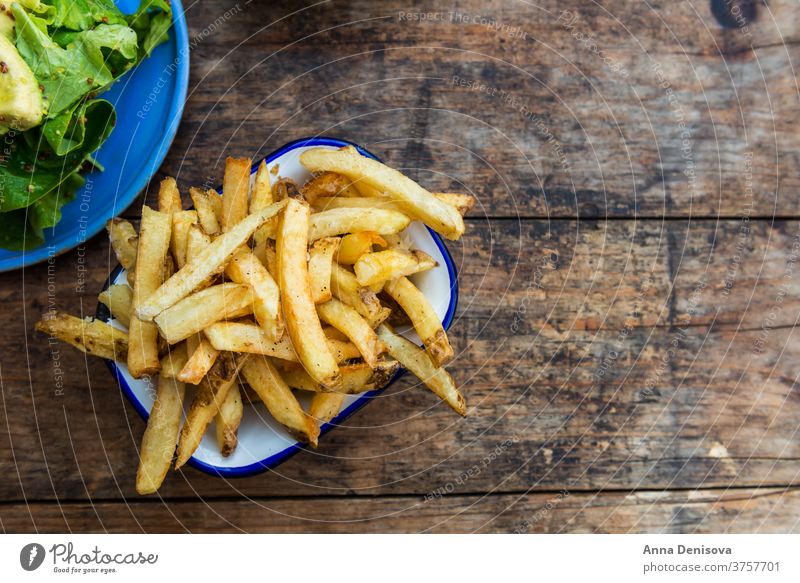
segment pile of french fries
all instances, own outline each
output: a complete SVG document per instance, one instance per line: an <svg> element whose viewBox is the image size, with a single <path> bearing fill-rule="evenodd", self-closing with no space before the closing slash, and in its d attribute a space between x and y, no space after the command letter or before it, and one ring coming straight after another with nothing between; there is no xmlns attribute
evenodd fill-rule
<svg viewBox="0 0 800 583"><path fill-rule="evenodd" d="M125 363L134 378L157 377L155 400L141 444L136 489L142 495L159 489L174 458L176 470L189 460L213 420L221 454L230 455L235 449L245 401L263 402L272 416L296 439L316 447L321 426L339 413L345 396L384 387L401 366L411 371L434 393L459 414L466 415L466 401L443 366L453 358L453 350L436 312L408 276L436 267L434 259L421 251L407 249L399 234L415 219L454 240L464 233L463 216L475 202L469 195L430 193L404 175L348 147L337 150L318 148L303 151L300 161L315 177L301 187L261 162L251 183L251 160L227 158L221 197L214 190L189 189L194 210L183 210L176 182L169 177L160 184L157 211L144 205L139 233L126 220L114 219L106 226L112 246L129 282L110 286L98 296L117 324L52 312L36 324L37 329L90 354ZM411 324L422 340L424 350L395 332L391 325ZM300 406L294 391L313 392L308 412ZM184 420L183 402L192 399Z"/></svg>

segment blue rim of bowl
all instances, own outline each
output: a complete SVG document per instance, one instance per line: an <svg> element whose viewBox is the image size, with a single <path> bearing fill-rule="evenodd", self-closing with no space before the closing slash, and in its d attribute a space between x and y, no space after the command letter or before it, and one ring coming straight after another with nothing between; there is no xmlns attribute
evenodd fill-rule
<svg viewBox="0 0 800 583"><path fill-rule="evenodd" d="M166 157L176 136L183 114L189 83L190 56L187 23L180 0L170 0L173 11L173 27L178 54L185 55L185 66L178 68L176 78L176 89L169 109L167 126L162 138L151 150L152 154L143 167L152 168L152 173L143 173L125 189L125 196L116 200L122 203L113 207L120 213L127 209L145 188ZM51 257L50 250L45 242L40 246L30 250L19 252L20 264L0 268L0 273L27 267L43 262ZM87 241L101 231L112 216L99 215L87 226L85 240ZM54 253L58 255L76 248L80 242L57 249Z"/></svg>
<svg viewBox="0 0 800 583"><path fill-rule="evenodd" d="M187 463L193 467L209 475L227 478L242 478L258 474L276 467L300 451L310 448L308 444L296 443L269 457L249 465L229 468L211 465L192 456ZM453 322L458 302L458 284L454 260L440 236L430 228L426 227L441 253L446 263L450 285L450 301L443 320L443 328L448 331ZM296 140L288 143L263 158L269 163L293 149L309 146L329 146L338 147L353 146L364 156L380 161L380 158L358 145L349 141L330 137L316 137ZM363 394L334 418L320 427L320 438L367 404L371 399L384 391L401 377L407 371L400 369L384 387ZM114 361L106 359L106 364L116 379L127 399L145 421L149 418L149 412L136 397ZM123 269L119 264L112 272L101 289L106 290L117 278ZM98 303L96 318L106 321L110 318L110 313L104 304ZM261 161L260 159L251 170L256 170Z"/></svg>

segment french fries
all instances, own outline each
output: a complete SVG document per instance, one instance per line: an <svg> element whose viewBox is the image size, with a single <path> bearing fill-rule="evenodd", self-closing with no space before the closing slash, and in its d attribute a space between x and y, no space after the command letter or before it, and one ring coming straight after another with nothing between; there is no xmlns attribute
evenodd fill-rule
<svg viewBox="0 0 800 583"><path fill-rule="evenodd" d="M82 319L60 312L56 312L35 323L36 330L67 343L87 354L118 361L126 361L128 352L128 334L104 322L90 318Z"/></svg>
<svg viewBox="0 0 800 583"><path fill-rule="evenodd" d="M251 162L249 159L227 157L223 182L222 209L221 225L223 232L227 232L235 225L241 222L248 215L248 206Z"/></svg>
<svg viewBox="0 0 800 583"><path fill-rule="evenodd" d="M149 416L141 444L140 457L136 480L136 490L141 495L151 494L157 491L166 476L174 454L183 410L182 406L185 393L185 385L169 375L171 371L180 370L186 359L185 346L183 351L173 352L166 356L162 364L155 400Z"/></svg>
<svg viewBox="0 0 800 583"><path fill-rule="evenodd" d="M323 148L313 148L303 152L300 157L301 164L313 172L329 171L343 174L357 184L363 183L385 194L390 200L399 202L417 218L449 239L458 239L464 233L465 227L461 215L451 206L433 196L415 182L397 171L375 160L362 156L353 147L334 150Z"/></svg>
<svg viewBox="0 0 800 583"><path fill-rule="evenodd" d="M191 336L220 321L240 317L251 312L254 304L252 290L249 286L232 283L222 283L199 291L183 299L158 315L154 320L162 337L170 344L174 344Z"/></svg>
<svg viewBox="0 0 800 583"><path fill-rule="evenodd" d="M427 299L411 281L404 277L400 277L387 283L384 289L402 308L409 318L415 330L425 346L428 353L437 367L441 367L453 358L454 352L446 334L438 317Z"/></svg>
<svg viewBox="0 0 800 583"><path fill-rule="evenodd" d="M385 350L369 323L360 316L356 310L335 299L318 305L317 309L320 319L343 333L358 348L366 363L372 368L377 367L379 357Z"/></svg>
<svg viewBox="0 0 800 583"><path fill-rule="evenodd" d="M243 366L242 373L247 383L257 394L275 420L285 427L292 437L316 447L319 434L319 429L317 425L303 410L288 386L272 363L265 357L251 357Z"/></svg>
<svg viewBox="0 0 800 583"><path fill-rule="evenodd" d="M340 368L342 380L339 386L333 392L345 394L358 394L380 388L386 385L399 370L400 364L396 361L382 361L373 368L364 363L347 365ZM296 389L312 392L331 392L330 390L312 379L307 372L300 368L294 367L283 370L282 376L288 385Z"/></svg>
<svg viewBox="0 0 800 583"><path fill-rule="evenodd" d="M331 287L331 274L333 258L339 246L340 238L323 238L314 242L309 251L308 267L313 301L317 304L328 301L332 298Z"/></svg>
<svg viewBox="0 0 800 583"><path fill-rule="evenodd" d="M400 249L389 249L382 251L367 253L358 258L353 267L359 286L372 286L376 284L381 284L389 280L428 270L437 266L437 262L429 255L419 250L407 251Z"/></svg>
<svg viewBox="0 0 800 583"><path fill-rule="evenodd" d="M381 235L393 234L401 231L409 225L411 219L406 215L396 211L377 208L339 208L318 213L311 216L310 227L308 237L310 241L360 231L374 231Z"/></svg>
<svg viewBox="0 0 800 583"><path fill-rule="evenodd" d="M230 456L235 449L238 441L237 433L244 413L242 400L238 384L234 383L228 392L215 419L216 423L216 431L217 441L221 454L225 457Z"/></svg>
<svg viewBox="0 0 800 583"><path fill-rule="evenodd" d="M372 252L374 244L385 248L387 244L386 240L377 233L372 231L362 231L355 233L351 233L341 238L341 243L335 258L338 263L345 265L354 265L362 255Z"/></svg>
<svg viewBox="0 0 800 583"><path fill-rule="evenodd" d="M327 346L320 322L314 307L306 259L309 234L309 220L310 210L308 206L294 199L288 199L278 232L277 245L278 268L286 328L300 360L315 380L325 386L334 388L340 380L338 366Z"/></svg>
<svg viewBox="0 0 800 583"><path fill-rule="evenodd" d="M235 282L248 285L252 292L253 304L253 311L257 321L271 340L277 340L283 335L283 323L280 305L280 292L277 284L264 266L249 249L241 249L234 256L226 268L226 275Z"/></svg>
<svg viewBox="0 0 800 583"><path fill-rule="evenodd" d="M429 355L407 339L394 333L387 325L383 324L378 329L378 336L388 348L389 354L421 380L426 386L460 415L465 416L467 411L466 402L462 394L458 391L452 378L443 368L437 367Z"/></svg>
<svg viewBox="0 0 800 583"><path fill-rule="evenodd" d="M157 373L160 368L158 349L158 330L152 322L144 321L135 315L136 310L150 298L163 280L163 269L167 256L171 234L171 215L155 211L144 205L136 263L136 268L133 284L132 309L129 330L128 370L134 378L139 378L147 374Z"/></svg>
<svg viewBox="0 0 800 583"><path fill-rule="evenodd" d="M119 262L125 270L132 271L135 267L138 242L138 236L132 224L124 219L118 218L109 220L106 226L112 248Z"/></svg>
<svg viewBox="0 0 800 583"><path fill-rule="evenodd" d="M127 328L129 328L133 293L130 286L123 284L112 285L98 295L98 300L108 308L114 318Z"/></svg>
<svg viewBox="0 0 800 583"><path fill-rule="evenodd" d="M181 431L178 446L175 468L178 469L186 463L197 448L207 427L217 414L230 389L237 381L238 374L248 355L237 355L226 352L222 352L212 368L200 384Z"/></svg>
<svg viewBox="0 0 800 583"><path fill-rule="evenodd" d="M227 158L222 196L213 190L190 188L194 210L183 210L176 182L167 178L160 183L157 211L144 207L139 235L129 222L117 218L107 224L109 238L130 285L121 278L98 296L114 318L114 325L55 312L38 321L35 328L91 354L128 364L128 372L135 377L158 373L154 402L141 444L135 489L141 494L152 494L161 486L174 456L174 469L181 468L195 453L213 420L220 455L234 457L245 417L245 408L261 400L271 416L296 440L317 447L321 428L358 395L386 386L404 366L416 374L432 391L462 415L466 414L465 400L442 365L453 357L453 350L432 306L407 277L437 267L434 259L413 247L413 240L402 231L416 219L456 239L464 229L460 217L476 202L469 195L431 194L402 175L374 161L365 162L355 149L336 151L308 150L300 161L321 174L302 185L279 175L278 164L259 163L251 189L250 160ZM424 344L424 350L396 334L385 322L403 320L414 327ZM312 393L299 401L293 391ZM184 401L190 403L183 421Z"/></svg>
<svg viewBox="0 0 800 583"><path fill-rule="evenodd" d="M233 228L213 241L159 288L152 295L144 304L136 307L136 316L145 321L151 321L156 316L188 295L203 282L206 278L222 271L227 263L241 246L249 239L255 229L282 210L285 204L277 203L248 216Z"/></svg>

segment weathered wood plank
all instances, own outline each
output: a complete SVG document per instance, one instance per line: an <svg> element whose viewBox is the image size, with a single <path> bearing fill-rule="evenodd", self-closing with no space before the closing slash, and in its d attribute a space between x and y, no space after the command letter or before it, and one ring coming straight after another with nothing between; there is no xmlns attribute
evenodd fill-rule
<svg viewBox="0 0 800 583"><path fill-rule="evenodd" d="M798 223L756 224L739 252L739 222L555 222L473 221L462 243L453 247L460 267L461 302L452 335L458 358L450 370L464 387L473 412L462 421L406 379L330 435L317 452L303 453L271 473L230 483L189 470L171 476L161 493L166 496L221 495L259 495L424 494L444 488L460 493L568 488L608 488L791 485L798 481L796 362L800 352L796 327L799 276L790 269ZM34 320L49 306L48 276L52 278L52 296L57 308L90 314L109 263L107 244L98 238L84 252L74 251L47 265L0 276L4 305L21 307L2 315L3 412L0 423L0 469L10 478L0 483L0 495L5 500L97 497L110 499L133 494L136 451L144 426L101 363L60 345L55 359L45 338L31 332ZM729 294L723 294L734 255L739 257ZM76 293L77 277L85 267L84 292Z"/></svg>
<svg viewBox="0 0 800 583"><path fill-rule="evenodd" d="M509 533L799 533L800 491L762 488L723 491L709 490L590 494L566 491L553 493L481 496L450 496L430 500L408 497L277 499L190 502L186 501L110 503L106 502L57 505L40 503L0 505L0 526L6 532L139 532L155 533L176 532L211 533L226 532L276 533L490 532Z"/></svg>
<svg viewBox="0 0 800 583"><path fill-rule="evenodd" d="M298 9L295 4L251 3L205 33L232 3L203 3L188 13L194 36L192 86L181 130L160 174L176 174L183 186L219 183L226 154L263 155L292 139L326 133L360 142L432 188L474 191L480 200L475 216L633 217L797 215L792 195L800 188L800 120L794 71L800 54L800 18L789 0L762 5L746 31L722 27L712 16L708 2L655 3L652 10L634 1L594 7L576 0L515 7L499 2L460 2L457 11L467 23L431 2L413 11L444 15L436 21L408 21L408 3L334 2L300 12L270 27L272 21ZM483 18L521 31L512 37L480 22ZM564 9L579 19L563 16Z"/></svg>

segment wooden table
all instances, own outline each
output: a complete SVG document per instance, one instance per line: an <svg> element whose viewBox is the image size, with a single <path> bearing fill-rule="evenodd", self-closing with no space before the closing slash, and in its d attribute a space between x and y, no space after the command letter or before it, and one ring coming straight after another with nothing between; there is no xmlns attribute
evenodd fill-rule
<svg viewBox="0 0 800 583"><path fill-rule="evenodd" d="M205 1L186 4L193 40L190 91L179 135L157 177L176 175L181 186L219 183L225 155L263 156L288 140L321 134L358 141L433 190L471 192L479 198L462 241L448 244L458 264L461 297L451 336L458 355L451 369L469 399L470 416L462 421L430 394L400 382L309 451L262 475L228 482L188 469L171 474L158 497L139 498L133 490L138 444L145 427L100 360L88 359L31 331L34 321L49 307L92 315L100 288L114 262L103 234L52 262L1 275L2 409L0 420L0 524L5 531L268 532L434 531L549 532L783 532L800 530L800 415L798 314L800 309L800 111L795 67L800 57L800 11L793 0L739 7L725 18L726 1L588 3L577 0L436 3L418 9L405 2L336 1L300 9L295 2ZM124 214L136 219L142 200Z"/></svg>

